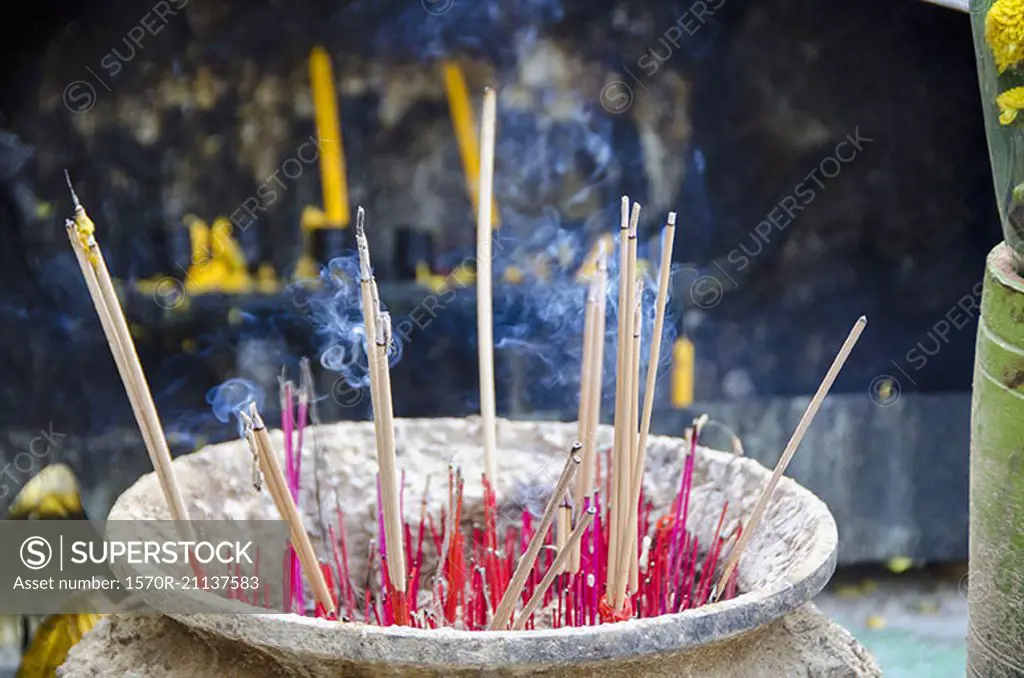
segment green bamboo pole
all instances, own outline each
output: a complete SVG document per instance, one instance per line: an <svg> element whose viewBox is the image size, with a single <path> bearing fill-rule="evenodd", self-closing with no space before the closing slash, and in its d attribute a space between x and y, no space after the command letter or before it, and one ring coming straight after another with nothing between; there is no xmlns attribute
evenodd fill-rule
<svg viewBox="0 0 1024 678"><path fill-rule="evenodd" d="M983 290L974 375L970 461L970 566L969 589L968 676L999 678L1024 675L1024 279L1013 270L1011 249L1004 244L997 246L988 257Z"/></svg>

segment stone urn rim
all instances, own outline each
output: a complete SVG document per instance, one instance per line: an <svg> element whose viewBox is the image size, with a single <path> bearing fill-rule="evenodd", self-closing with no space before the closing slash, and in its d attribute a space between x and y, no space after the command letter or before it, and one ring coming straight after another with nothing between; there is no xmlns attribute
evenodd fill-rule
<svg viewBox="0 0 1024 678"><path fill-rule="evenodd" d="M809 518L810 532L800 536L804 556L765 584L728 600L677 613L604 625L521 631L472 631L449 628L431 629L369 625L359 622L337 622L285 613L207 614L167 614L190 628L272 651L358 662L403 665L445 664L454 668L469 669L500 665L553 665L565 662L565 656L585 657L587 661L615 660L684 650L754 630L803 606L824 588L835 571L838 547L837 525L824 501L789 478L783 477L772 501L799 502L799 511ZM730 453L698 447L698 458L710 464L738 464L758 478L762 487L772 473L752 459L736 457ZM680 439L651 435L650 444L680 443ZM174 461L177 468L188 467L189 454ZM238 601L230 601L232 609L240 609ZM113 520L118 512L117 504L110 514ZM200 596L214 598L209 593L195 592ZM444 420L431 419L432 427Z"/></svg>

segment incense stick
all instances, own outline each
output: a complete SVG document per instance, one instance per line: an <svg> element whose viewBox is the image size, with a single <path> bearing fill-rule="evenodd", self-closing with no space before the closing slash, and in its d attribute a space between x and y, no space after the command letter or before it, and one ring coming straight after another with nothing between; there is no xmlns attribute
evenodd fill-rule
<svg viewBox="0 0 1024 678"><path fill-rule="evenodd" d="M171 455L156 408L121 306L100 249L94 235L95 225L87 214L71 184L69 175L64 172L74 205L75 219L67 221L68 234L74 251L124 385L143 438L173 519L179 523L177 529L184 538L195 540L188 513L174 474Z"/></svg>
<svg viewBox="0 0 1024 678"><path fill-rule="evenodd" d="M443 599L445 592L441 590L444 579L444 568L449 558L453 539L452 536L458 527L455 523L455 495L457 480L461 473L459 468L449 465L449 481L448 504L449 508L443 528L444 539L438 553L439 559L434 582L434 589L436 614L439 619L444 620Z"/></svg>
<svg viewBox="0 0 1024 678"><path fill-rule="evenodd" d="M626 508L626 522L625 526L622 559L629 564L628 571L629 579L628 592L635 593L638 589L638 555L636 546L637 520L639 494L634 495L632 489L637 479L642 479L642 475L636 475L635 469L639 454L638 446L639 438L636 427L640 416L639 387L640 362L643 324L642 308L642 299L644 284L642 279L636 281L634 327L632 345L632 362L630 368L631 391L630 400L630 447L629 482L627 489L627 497L629 502ZM641 465L639 474L643 474Z"/></svg>
<svg viewBox="0 0 1024 678"><path fill-rule="evenodd" d="M103 330L141 433L145 445L150 456L166 497L168 492L164 485L164 481L159 471L156 449L148 424L142 412L136 386L130 374L124 349L114 328L112 317L99 289L99 285L94 271L88 260L73 222L68 220L67 231L72 248L81 269L86 286L98 315ZM173 516L174 504L168 500Z"/></svg>
<svg viewBox="0 0 1024 678"><path fill-rule="evenodd" d="M374 347L376 339L376 320L379 309L374 293L374 282L367 237L365 231L365 211L361 205L357 209L355 232L360 268L360 290L364 332L365 348L368 364L368 374L375 434L375 439L379 440L381 436L376 412L379 406L379 397L375 362L376 354Z"/></svg>
<svg viewBox="0 0 1024 678"><path fill-rule="evenodd" d="M615 481L618 508L615 513L617 518L612 525L615 529L614 550L609 552L609 561L615 563L615 576L610 582L617 582L629 572L629 564L624 559L623 541L628 538L629 496L632 454L637 428L637 421L632 415L632 388L636 375L633 365L635 290L637 247L637 232L640 209L639 203L633 202L628 229L624 272L621 271L620 286L625 286L624 305L620 305L620 341L624 346L621 352L623 362L617 377L622 383L622 421L621 432L617 433L619 447ZM612 608L617 611L622 609L625 597L623 591L617 585L613 590Z"/></svg>
<svg viewBox="0 0 1024 678"><path fill-rule="evenodd" d="M297 552L303 570L317 600L331 616L335 613L335 606L315 552L301 520L296 504L287 488L287 484L265 425L255 405L251 403L248 417L251 421L252 432L257 448L260 464L267 487L280 514L289 524L293 545ZM246 427L251 423L246 420Z"/></svg>
<svg viewBox="0 0 1024 678"><path fill-rule="evenodd" d="M577 474L574 498L576 512L585 509L585 499L591 496L593 491L597 422L599 418L602 371L603 347L604 274L606 266L603 242L599 241L595 272L588 288L584 327L584 346L581 364L581 378L579 418L578 425L579 438L583 443L581 471ZM578 541L569 562L568 571L575 573L580 569L581 547ZM592 412L596 407L597 413Z"/></svg>
<svg viewBox="0 0 1024 678"><path fill-rule="evenodd" d="M585 530L590 526L596 516L596 508L590 507L581 517L572 533L568 535L567 543L559 552L555 560L516 619L513 625L513 630L520 630L524 629L530 617L541 603L545 594L559 572L563 570L570 558L572 550L578 546Z"/></svg>
<svg viewBox="0 0 1024 678"><path fill-rule="evenodd" d="M637 446L631 478L632 482L629 507L632 512L629 527L630 537L626 540L631 544L636 544L640 492L643 484L643 473L646 462L647 444L652 416L662 337L668 301L668 296L671 268L671 261L675 232L676 212L670 212L663 232L658 291L655 309L655 320L648 365L643 409ZM633 578L633 570L631 569L631 588L635 592L637 583Z"/></svg>
<svg viewBox="0 0 1024 678"><path fill-rule="evenodd" d="M628 384L625 378L629 343L627 339L631 332L628 326L629 292L631 285L628 278L629 264L629 199L624 195L621 200L620 217L620 259L619 272L617 346L615 380L616 389L614 419L614 439L610 472L610 489L609 544L607 569L608 582L617 581L618 554L620 537L619 517L624 501L620 491L620 480L624 462L626 419L628 410L626 402L626 388Z"/></svg>
<svg viewBox="0 0 1024 678"><path fill-rule="evenodd" d="M637 571L636 536L636 500L632 493L633 468L637 454L638 438L635 427L639 417L639 369L642 326L642 305L641 300L643 284L639 279L635 284L634 296L635 300L633 313L628 373L629 385L628 405L629 409L629 456L626 466L629 470L624 485L625 502L623 510L618 559L620 567L617 571L617 576L612 585L613 601L625 601L628 581L631 592L636 590ZM614 609L621 609L621 602Z"/></svg>
<svg viewBox="0 0 1024 678"><path fill-rule="evenodd" d="M587 482L581 508L588 506L597 498L597 437L601 419L606 332L607 286L608 281L607 254L602 244L597 261L597 279L595 318L593 332L592 372L593 376L589 385L592 391L588 405L588 415L590 420L588 424L589 437L584 441L585 448L584 471ZM595 534L593 539L588 539L590 560L590 571L593 578L593 611L596 611L598 567L597 558L598 545ZM594 530L600 533L600 516L597 516ZM578 545L576 550L580 551L582 547Z"/></svg>
<svg viewBox="0 0 1024 678"><path fill-rule="evenodd" d="M328 528L324 516L322 501L321 474L322 450L320 445L318 432L321 424L318 411L314 382L309 359L304 356L299 362L300 376L300 387L306 395L309 421L311 425L310 430L312 441L312 452L314 468L314 490L318 521L322 534L327 534ZM346 581L346 585L350 584Z"/></svg>
<svg viewBox="0 0 1024 678"><path fill-rule="evenodd" d="M365 210L358 207L355 232L360 263L360 288L376 446L380 475L384 532L383 540L387 558L388 575L395 592L396 621L401 625L408 625L408 616L406 612L406 567L402 533L394 434L394 421L388 351L392 342L390 314L381 311L376 282L373 275L367 237L365 231Z"/></svg>
<svg viewBox="0 0 1024 678"><path fill-rule="evenodd" d="M521 593L550 527L561 499L570 485L581 461L579 454L583 445L577 440L573 444L558 481L547 504L542 518L526 550L517 565L509 584L494 613L488 630L505 630L509 623L515 605Z"/></svg>
<svg viewBox="0 0 1024 678"><path fill-rule="evenodd" d="M394 430L394 422L388 353L392 338L390 313L381 312L377 319L376 359L380 400L379 409L375 412L376 418L380 423L382 438L378 446L378 458L383 506L387 559L391 583L398 595L399 608L404 607L406 590L406 568L399 494L399 487ZM396 609L396 621L401 625L408 625L408 614Z"/></svg>
<svg viewBox="0 0 1024 678"><path fill-rule="evenodd" d="M591 497L594 491L597 433L600 419L603 384L603 369L606 321L607 267L607 254L602 243L599 249L595 276L594 299L594 316L591 330L590 377L588 384L590 391L587 412L588 420L586 429L590 435L584 440L584 461L583 470L585 483L583 497Z"/></svg>
<svg viewBox="0 0 1024 678"><path fill-rule="evenodd" d="M605 344L608 272L607 271L607 255L602 246L599 254L597 268L597 279L595 319L593 331L594 346L591 360L593 377L589 385L592 391L588 405L590 438L584 441L586 457L588 484L585 490L585 497L593 496L595 488L595 472L597 457L597 432L600 424L603 386L603 373Z"/></svg>
<svg viewBox="0 0 1024 678"><path fill-rule="evenodd" d="M556 516L556 548L559 553L567 547L569 535L572 529L572 503L566 498L560 506ZM563 572L568 572L571 558L571 552L568 557L564 562ZM579 475L577 472L577 481Z"/></svg>
<svg viewBox="0 0 1024 678"><path fill-rule="evenodd" d="M867 324L866 316L861 316L855 323L818 388L796 428L756 504L737 542L731 551L722 576L709 597L710 602L716 601L728 582L751 535L757 528L768 502L781 478L834 382Z"/></svg>
<svg viewBox="0 0 1024 678"><path fill-rule="evenodd" d="M496 116L496 92L488 87L484 94L481 126L479 191L477 205L477 270L476 274L477 292L478 354L480 384L481 424L483 432L485 471L493 487L497 490L497 472L496 459L497 449L493 330L492 275L492 224L494 159Z"/></svg>

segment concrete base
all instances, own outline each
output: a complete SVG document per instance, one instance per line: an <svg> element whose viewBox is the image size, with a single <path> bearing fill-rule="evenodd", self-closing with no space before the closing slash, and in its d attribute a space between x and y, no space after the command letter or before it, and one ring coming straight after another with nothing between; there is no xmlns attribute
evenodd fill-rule
<svg viewBox="0 0 1024 678"><path fill-rule="evenodd" d="M185 626L165 617L110 617L93 630L72 651L65 665L58 671L58 678L108 678L128 676L135 678L275 678L286 674L285 667L272 656L245 645L205 636L201 640ZM675 656L666 656L660 667L643 671L648 678L692 676L743 678L789 676L823 677L882 676L881 671L869 653L844 629L829 621L813 604L807 604L796 611L745 635ZM598 666L583 663L583 657L574 657L564 668L544 671L493 671L490 675L573 676L596 675L637 677L627 664L602 663ZM421 675L404 672L400 666L357 669L354 665L345 669L345 676ZM474 671L452 671L449 676L480 675Z"/></svg>

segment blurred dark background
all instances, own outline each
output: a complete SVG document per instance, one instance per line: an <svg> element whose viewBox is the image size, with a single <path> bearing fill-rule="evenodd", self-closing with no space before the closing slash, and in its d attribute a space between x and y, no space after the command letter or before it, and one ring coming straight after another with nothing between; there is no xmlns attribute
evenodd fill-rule
<svg viewBox="0 0 1024 678"><path fill-rule="evenodd" d="M967 15L908 0L637 2L553 0L291 2L226 0L149 2L20 2L0 28L0 460L6 468L0 510L42 464L65 460L80 475L91 512L102 515L119 492L150 466L62 227L72 208L62 174L66 167L95 222L169 436L179 454L235 433L211 415L204 393L229 377L242 376L272 390L282 365L293 372L301 356L320 357L326 338L305 303L311 288L295 281L303 251L324 263L351 248L348 229L303 234L303 212L322 203L319 166L304 162L250 226L231 228L252 278L272 270L277 284L241 293L189 293L190 219L232 218L316 131L307 55L321 44L334 62L350 206L365 205L383 297L399 323L428 296L422 266L443 278L473 251L475 221L441 68L448 62L463 72L477 112L484 85L500 89L495 197L501 214L496 301L500 416L575 418L581 306L572 276L597 238L617 228L618 197L625 192L644 204L643 242L655 241L666 211L679 210L672 330L695 344L694 403L672 402L668 359L654 428L677 435L694 414L706 411L738 431L749 454L772 465L854 319L864 312L871 322L790 471L829 502L840 525L842 561L876 561L902 554L923 561L966 557L967 428L976 310L971 304L987 252L999 239ZM457 290L425 327L411 330L393 377L398 416L454 416L476 411L475 303L471 287ZM329 371L318 368L323 420L366 417L369 405ZM66 434L43 460L24 457L29 441L47 428Z"/></svg>

